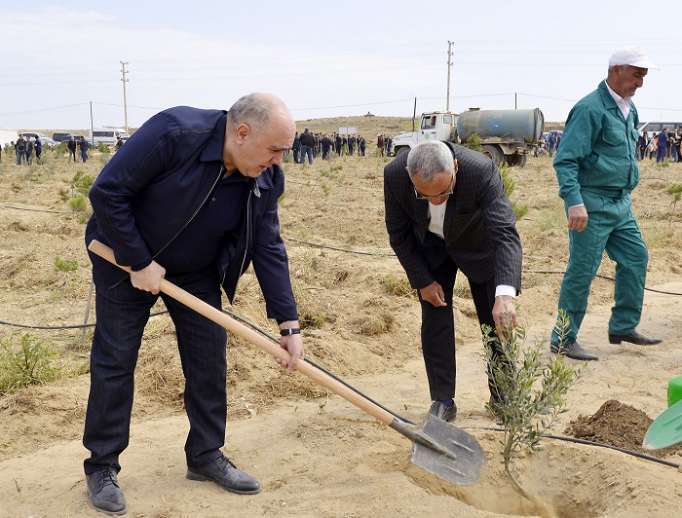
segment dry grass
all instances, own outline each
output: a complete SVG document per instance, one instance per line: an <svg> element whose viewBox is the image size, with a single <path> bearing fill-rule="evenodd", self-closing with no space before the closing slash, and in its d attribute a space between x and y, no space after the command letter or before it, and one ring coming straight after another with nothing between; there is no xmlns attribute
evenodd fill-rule
<svg viewBox="0 0 682 518"><path fill-rule="evenodd" d="M339 126L355 126L367 137L369 156L336 158L328 162L317 160L312 166L286 165L287 193L280 205L280 217L308 354L341 375L366 375L401 368L407 360L418 356L419 305L400 265L394 257L358 255L331 250L312 249L288 238L376 253L390 252L384 223L382 169L390 159L375 157L372 134L402 130L408 119L367 121L332 119L304 123L313 130L331 131ZM72 165L63 157L48 155L44 166L20 169L5 160L0 164L0 203L55 210L57 214L4 209L0 213L0 309L7 320L25 323L79 323L82 319L90 281L90 269L83 243L84 220L70 213L69 201L77 191L75 178L95 177L107 157L97 155L87 164ZM531 159L527 168L508 170L515 183L514 199L530 208L518 225L524 246L524 265L534 269L561 270L565 264L567 252L565 216L549 158ZM632 202L651 252L649 282L658 282L679 271L679 251L682 247L680 206L674 210L665 189L673 182L682 182L682 165L676 164L660 169L646 162L642 168L642 185L635 193ZM316 398L326 394L300 376L282 372L269 358L233 336L228 349L228 380L231 411L246 415L283 397ZM142 413L181 412L183 381L172 322L166 317L151 318L147 328L137 371L136 411ZM0 399L0 417L25 407L42 408L35 395L60 382L78 391L83 402L87 397L88 376L83 375L90 334L81 342L80 331L56 333L37 331L36 335L53 346L61 365L76 365L74 377L36 388L23 389L11 403ZM553 312L561 276L524 274L523 312L532 315ZM250 271L241 280L234 309L265 329L273 329L273 323L265 316L264 302L255 276ZM456 285L458 332L478 339L478 325L466 280L460 275ZM594 282L592 302L610 301L614 289L610 282ZM72 397L54 396L64 410L54 411L72 418L83 410L73 406ZM55 271L55 257L78 262L76 271ZM80 423L66 428L64 434L80 433ZM606 259L602 272L612 272L612 263ZM409 347L396 348L394 343L406 343Z"/></svg>

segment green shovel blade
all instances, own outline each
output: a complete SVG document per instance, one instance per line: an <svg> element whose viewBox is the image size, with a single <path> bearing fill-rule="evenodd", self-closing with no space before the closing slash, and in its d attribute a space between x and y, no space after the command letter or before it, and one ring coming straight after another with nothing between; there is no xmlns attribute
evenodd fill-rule
<svg viewBox="0 0 682 518"><path fill-rule="evenodd" d="M678 401L677 403L670 407L658 416L652 423L647 431L643 441L643 448L653 450L669 447L682 442L682 401Z"/></svg>

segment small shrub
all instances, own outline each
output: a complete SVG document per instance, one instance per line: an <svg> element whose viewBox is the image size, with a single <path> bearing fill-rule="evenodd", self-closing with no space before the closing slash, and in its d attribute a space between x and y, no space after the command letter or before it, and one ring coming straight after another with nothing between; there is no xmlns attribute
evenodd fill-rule
<svg viewBox="0 0 682 518"><path fill-rule="evenodd" d="M464 144L467 147L473 150L477 151L481 151L482 149L481 139L479 135L475 133L468 138Z"/></svg>
<svg viewBox="0 0 682 518"><path fill-rule="evenodd" d="M110 154L110 150L109 146L103 143L99 143L96 148L100 153L105 154Z"/></svg>
<svg viewBox="0 0 682 518"><path fill-rule="evenodd" d="M56 257L54 261L56 271L69 272L73 272L77 270L79 266L76 260L63 259L60 257Z"/></svg>
<svg viewBox="0 0 682 518"><path fill-rule="evenodd" d="M389 274L381 278L381 282L386 292L392 295L403 297L411 296L414 292L407 279L407 278L401 275Z"/></svg>
<svg viewBox="0 0 682 518"><path fill-rule="evenodd" d="M84 212L87 208L87 200L83 194L77 194L77 195L69 199L68 204L73 212Z"/></svg>
<svg viewBox="0 0 682 518"><path fill-rule="evenodd" d="M676 208L677 203L682 199L682 184L678 183L673 183L666 188L666 192L671 195L672 199L671 203L672 207L672 212L674 212Z"/></svg>
<svg viewBox="0 0 682 518"><path fill-rule="evenodd" d="M392 314L387 312L383 312L377 313L373 312L353 322L354 325L362 335L369 336L375 336L386 333L392 330L394 322L394 318Z"/></svg>
<svg viewBox="0 0 682 518"><path fill-rule="evenodd" d="M529 208L527 204L520 204L516 202L512 202L512 208L515 214L517 221L521 219L527 215Z"/></svg>
<svg viewBox="0 0 682 518"><path fill-rule="evenodd" d="M57 378L61 370L53 365L55 354L38 338L27 333L20 336L18 345L13 343L16 339L16 335L11 335L0 343L0 395L29 385L46 383Z"/></svg>
<svg viewBox="0 0 682 518"><path fill-rule="evenodd" d="M505 163L499 167L499 171L501 176L504 188L504 194L509 198L510 198L515 189L515 181L511 177L509 173L509 166Z"/></svg>
<svg viewBox="0 0 682 518"><path fill-rule="evenodd" d="M94 181L94 177L85 173L83 170L78 170L71 181L71 185L74 190L83 195L87 196L92 185Z"/></svg>
<svg viewBox="0 0 682 518"><path fill-rule="evenodd" d="M492 413L497 417L504 429L503 448L503 461L506 472L518 490L525 496L532 499L520 486L510 471L510 466L515 454L525 447L532 451L537 450L543 432L565 410L566 396L571 385L577 380L579 373L565 359L562 355L552 355L549 361L543 362L539 344L524 349L525 331L520 327L512 328L499 339L488 326L483 326L484 341L487 357L490 362L491 374L498 392L502 395L502 400L488 406ZM556 328L561 344L564 340L570 326L569 317L562 311L559 316ZM493 361L493 347L497 348L500 353Z"/></svg>

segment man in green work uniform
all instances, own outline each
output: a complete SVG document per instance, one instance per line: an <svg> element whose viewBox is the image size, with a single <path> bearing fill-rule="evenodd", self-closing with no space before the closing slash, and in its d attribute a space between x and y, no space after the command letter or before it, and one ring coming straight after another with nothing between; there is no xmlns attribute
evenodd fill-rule
<svg viewBox="0 0 682 518"><path fill-rule="evenodd" d="M584 316L591 282L599 268L604 250L616 264L615 303L608 326L609 341L613 344L627 342L639 345L655 345L661 341L644 336L636 331L641 315L648 254L632 211L630 193L640 181L636 147L638 139L638 114L631 98L642 85L649 68L654 68L641 49L627 48L614 53L610 58L607 79L599 84L598 88L578 102L570 112L554 165L567 213L569 234L569 260L562 284L558 306L570 318L570 327L560 334L555 327L551 339L550 351L578 360L598 360L596 356L585 351L577 341L577 335Z"/></svg>

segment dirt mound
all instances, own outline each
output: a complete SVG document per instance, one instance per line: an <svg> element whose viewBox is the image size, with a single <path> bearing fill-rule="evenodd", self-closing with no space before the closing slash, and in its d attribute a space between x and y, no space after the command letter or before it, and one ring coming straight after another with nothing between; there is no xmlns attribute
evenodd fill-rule
<svg viewBox="0 0 682 518"><path fill-rule="evenodd" d="M570 422L565 432L573 437L599 442L618 447L647 453L662 457L672 453L682 451L682 446L654 451L642 449L643 438L653 420L648 417L646 413L631 406L615 400L609 400L604 403L593 416L580 416Z"/></svg>

